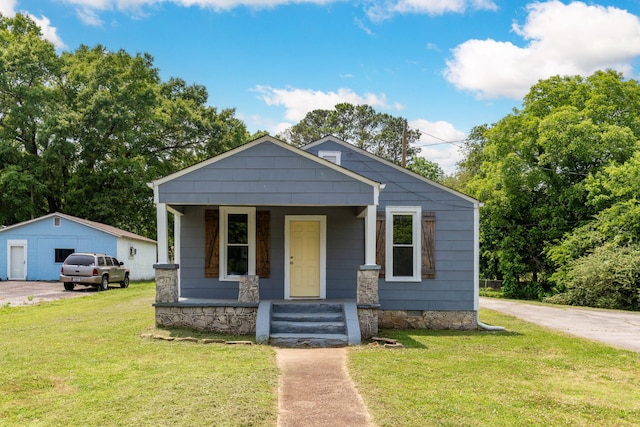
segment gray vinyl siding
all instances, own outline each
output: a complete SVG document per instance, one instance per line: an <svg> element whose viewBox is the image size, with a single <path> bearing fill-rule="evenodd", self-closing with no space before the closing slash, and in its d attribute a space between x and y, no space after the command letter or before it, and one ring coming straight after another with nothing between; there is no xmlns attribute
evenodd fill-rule
<svg viewBox="0 0 640 427"><path fill-rule="evenodd" d="M310 147L307 151L317 155L319 150L341 151L341 166L376 181L386 184L384 190L380 192L378 209L383 212L387 206L421 206L423 211L435 212L436 236L435 256L436 268L436 279L424 279L420 282L387 282L383 279L379 279L379 296L382 309L395 310L474 310L474 203L469 199L431 184L409 173L405 173L386 163L377 160L341 144L328 140L323 143Z"/></svg>
<svg viewBox="0 0 640 427"><path fill-rule="evenodd" d="M271 223L270 232L271 236L270 259L271 270L269 278L261 278L259 282L261 299L284 299L284 231L286 215L327 215L327 270L326 274L328 299L356 299L356 280L358 268L364 261L364 221L356 217L356 209L352 207L266 207L262 206L257 209L270 211ZM238 281L221 281L217 279L204 277L204 209L217 209L217 207L190 206L186 208L182 223L182 249L179 273L181 277L181 297L194 298L238 299Z"/></svg>
<svg viewBox="0 0 640 427"><path fill-rule="evenodd" d="M374 190L373 186L333 169L322 162L318 162L304 157L270 142L264 142L236 153L161 184L158 189L159 202L173 204L228 205L256 206L261 205L294 205L351 206L374 204Z"/></svg>

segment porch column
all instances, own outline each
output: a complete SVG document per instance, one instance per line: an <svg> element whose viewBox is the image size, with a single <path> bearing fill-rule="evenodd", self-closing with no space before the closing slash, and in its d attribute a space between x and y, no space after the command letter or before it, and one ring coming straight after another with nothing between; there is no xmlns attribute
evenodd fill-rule
<svg viewBox="0 0 640 427"><path fill-rule="evenodd" d="M170 210L174 218L174 239L173 262L177 265L179 265L181 261L181 223L182 213L178 212L174 210ZM181 295L181 282L180 275L177 275L177 284L178 294Z"/></svg>
<svg viewBox="0 0 640 427"><path fill-rule="evenodd" d="M375 266L376 264L376 205L368 205L365 211L365 266Z"/></svg>
<svg viewBox="0 0 640 427"><path fill-rule="evenodd" d="M377 335L378 331L379 315L379 308L378 281L380 266L368 266L364 265L360 267L357 276L357 310L361 336L367 338Z"/></svg>
<svg viewBox="0 0 640 427"><path fill-rule="evenodd" d="M173 258L173 262L180 265L181 255L181 223L182 213L171 209L171 213L173 214L174 222L174 239Z"/></svg>
<svg viewBox="0 0 640 427"><path fill-rule="evenodd" d="M168 238L168 217L166 203L156 203L157 217L157 233L158 255L158 264L167 264L169 261Z"/></svg>

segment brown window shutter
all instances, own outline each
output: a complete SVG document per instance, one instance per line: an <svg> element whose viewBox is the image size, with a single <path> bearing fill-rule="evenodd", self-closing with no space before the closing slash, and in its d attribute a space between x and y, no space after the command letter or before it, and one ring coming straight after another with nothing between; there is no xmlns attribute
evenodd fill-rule
<svg viewBox="0 0 640 427"><path fill-rule="evenodd" d="M219 278L219 210L205 210L205 277L210 278Z"/></svg>
<svg viewBox="0 0 640 427"><path fill-rule="evenodd" d="M386 213L383 211L378 211L376 219L376 264L380 266L379 275L380 279L385 277L385 253L386 249L385 244L385 225Z"/></svg>
<svg viewBox="0 0 640 427"><path fill-rule="evenodd" d="M261 278L270 278L270 211L256 211L256 274Z"/></svg>
<svg viewBox="0 0 640 427"><path fill-rule="evenodd" d="M422 260L421 258L422 278L425 279L435 279L435 212L422 212L422 221L421 233L422 235L421 250Z"/></svg>

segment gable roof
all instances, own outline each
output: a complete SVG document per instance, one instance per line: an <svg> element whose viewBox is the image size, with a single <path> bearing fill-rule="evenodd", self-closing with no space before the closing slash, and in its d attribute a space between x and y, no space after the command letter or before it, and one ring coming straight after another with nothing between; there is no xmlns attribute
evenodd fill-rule
<svg viewBox="0 0 640 427"><path fill-rule="evenodd" d="M221 154L159 179L155 180L148 184L151 189L160 185L215 163L266 142L272 143L280 147L332 169L368 185L379 188L381 184L364 176L307 152L302 149L289 144L269 135L265 135Z"/></svg>
<svg viewBox="0 0 640 427"><path fill-rule="evenodd" d="M4 227L0 228L0 233L5 231L14 229L51 218L58 217L93 228L116 237L127 238L152 243L156 243L156 241L115 227L100 223L84 219L61 213L56 212L41 217Z"/></svg>
<svg viewBox="0 0 640 427"><path fill-rule="evenodd" d="M429 179L410 170L402 167L392 162L382 158L345 141L331 135L328 135L318 140L303 146L299 149L307 151L306 150L323 144L328 141L330 141L377 161L424 182L471 203L480 205L481 203L477 200L463 193L457 191L444 185Z"/></svg>

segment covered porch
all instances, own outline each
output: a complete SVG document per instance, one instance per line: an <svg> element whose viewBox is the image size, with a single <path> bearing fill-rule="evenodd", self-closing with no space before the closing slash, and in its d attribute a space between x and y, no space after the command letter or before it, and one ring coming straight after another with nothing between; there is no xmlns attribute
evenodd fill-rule
<svg viewBox="0 0 640 427"><path fill-rule="evenodd" d="M232 333L252 334L260 332L258 326L264 308L276 301L307 303L313 301L347 300L358 320L358 335L367 336L377 331L377 322L370 319L369 311L378 309L378 266L376 262L376 229L378 198L383 185L306 152L273 139L265 137L180 172L151 183L157 210L158 238L158 261L156 265L156 321L159 325L188 327ZM173 248L170 252L169 217L173 218Z"/></svg>
<svg viewBox="0 0 640 427"><path fill-rule="evenodd" d="M268 343L289 347L325 347L360 344L361 338L372 337L378 333L378 267L368 268L364 266L357 273L357 297L353 299L315 299L259 300L259 276L243 276L239 282L238 300L222 299L188 298L178 296L179 264L156 264L156 300L154 304L157 325L163 327L189 328L200 330L242 335L255 335L257 343Z"/></svg>

